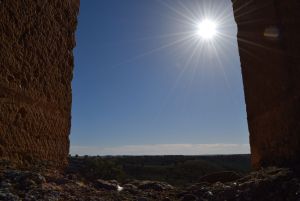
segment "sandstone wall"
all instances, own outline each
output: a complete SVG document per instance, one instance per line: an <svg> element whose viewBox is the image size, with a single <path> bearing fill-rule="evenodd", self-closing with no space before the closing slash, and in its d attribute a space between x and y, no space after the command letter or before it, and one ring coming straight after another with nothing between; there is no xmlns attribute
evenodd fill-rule
<svg viewBox="0 0 300 201"><path fill-rule="evenodd" d="M239 46L247 109L250 135L250 141L252 156L252 163L255 168L271 165L287 166L299 163L300 159L300 54L300 2L296 0L233 0L234 15L238 25L238 42Z"/></svg>
<svg viewBox="0 0 300 201"><path fill-rule="evenodd" d="M71 85L73 66L73 57L72 50L75 45L75 40L74 33L76 28L79 5L79 0L1 0L0 3L0 158L10 159L21 165L23 165L34 160L47 160L52 161L54 165L63 166L66 162L69 151L69 142L71 103L72 98L71 91Z"/></svg>

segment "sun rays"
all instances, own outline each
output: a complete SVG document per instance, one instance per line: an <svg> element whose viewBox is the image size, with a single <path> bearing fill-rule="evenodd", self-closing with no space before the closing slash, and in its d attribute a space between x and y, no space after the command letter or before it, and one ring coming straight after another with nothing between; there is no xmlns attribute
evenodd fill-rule
<svg viewBox="0 0 300 201"><path fill-rule="evenodd" d="M118 63L114 67L119 67L127 63L133 62L160 51L167 49L175 49L178 55L185 60L193 60L193 64L202 65L197 63L198 58L203 61L223 55L226 50L222 49L222 43L226 40L236 37L235 33L233 36L227 33L226 29L234 28L235 24L232 23L232 15L227 14L232 8L228 6L225 9L221 4L210 1L179 1L181 0L173 1L164 0L162 1L157 1L160 5L169 9L172 14L167 16L174 25L178 27L178 31L144 38L139 38L132 42L138 41L142 43L143 41L157 39L165 39L165 43L159 46L147 50L131 57ZM185 52L187 56L179 55L183 52ZM189 58L191 54L193 58Z"/></svg>
<svg viewBox="0 0 300 201"><path fill-rule="evenodd" d="M230 89L230 81L227 75L228 67L223 64L237 52L236 25L233 16L232 5L229 0L225 1L198 0L193 1L169 0L157 0L155 2L169 10L165 15L173 26L173 28L170 32L143 38L139 38L132 42L142 43L151 40L161 40L160 45L154 46L114 65L113 68L119 68L126 64L138 61L155 54L167 51L172 53L174 60L180 60L181 65L178 70L177 78L174 83L166 97L165 105L169 103L170 98L180 84L183 76L190 77L189 87L192 87L195 77L202 78L207 78L208 74L213 79L217 73L221 76L226 86Z"/></svg>

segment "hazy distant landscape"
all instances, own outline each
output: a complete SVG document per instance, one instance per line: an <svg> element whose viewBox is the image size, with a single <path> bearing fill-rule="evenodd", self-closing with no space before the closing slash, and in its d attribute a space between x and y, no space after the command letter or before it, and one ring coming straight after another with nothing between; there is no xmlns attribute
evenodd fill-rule
<svg viewBox="0 0 300 201"><path fill-rule="evenodd" d="M193 183L197 183L199 179L205 175L225 171L233 171L242 174L244 174L250 171L250 155L223 155L201 156L182 156L178 155L179 156L100 156L74 156L69 158L70 162L70 171L76 172L80 172L81 176L88 179L97 178L108 180L114 179L123 182L127 180L152 180L163 181L171 184L177 186L187 185Z"/></svg>

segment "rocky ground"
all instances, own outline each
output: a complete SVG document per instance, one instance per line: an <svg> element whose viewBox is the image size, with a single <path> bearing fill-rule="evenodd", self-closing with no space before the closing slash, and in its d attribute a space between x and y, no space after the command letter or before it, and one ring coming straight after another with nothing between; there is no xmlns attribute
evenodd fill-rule
<svg viewBox="0 0 300 201"><path fill-rule="evenodd" d="M12 167L6 167L0 169L0 201L18 201L22 200L27 201L197 201L229 201L233 200L242 201L300 201L300 183L298 178L294 172L288 169L274 168L269 168L254 172L242 177L232 172L223 172L203 177L200 182L184 187L174 187L166 183L157 181L139 181L135 180L118 183L118 181L106 181L96 178L89 181L81 178L76 174L67 173L63 174L53 171L49 171L44 169L34 168L30 170L19 170Z"/></svg>

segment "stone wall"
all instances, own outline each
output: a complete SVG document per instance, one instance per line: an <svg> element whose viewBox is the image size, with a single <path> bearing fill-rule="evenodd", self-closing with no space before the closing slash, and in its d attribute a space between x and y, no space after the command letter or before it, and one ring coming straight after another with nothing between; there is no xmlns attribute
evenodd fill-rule
<svg viewBox="0 0 300 201"><path fill-rule="evenodd" d="M72 50L76 44L74 34L77 23L77 16L79 8L79 0L0 0L0 158L14 161L21 165L37 160L43 160L52 161L55 166L65 166L69 148L69 138L71 114L71 85L73 66L73 57ZM238 25L238 36L247 110L253 166L257 168L263 166L275 165L288 166L300 162L300 26L300 4L298 0L233 0L234 15Z"/></svg>
<svg viewBox="0 0 300 201"><path fill-rule="evenodd" d="M293 165L300 162L300 56L300 2L296 0L232 0L234 11L236 21L238 25L238 41L241 61L249 128L252 157L252 163L255 168L272 165L287 166Z"/></svg>
<svg viewBox="0 0 300 201"><path fill-rule="evenodd" d="M71 85L73 66L73 57L72 50L75 45L75 39L74 34L77 23L77 17L79 6L79 0L1 0L0 3L0 158L8 159L25 166L27 162L32 163L33 160L45 160L52 161L54 165L59 166L66 164L69 151L69 142L71 103L72 98L71 91Z"/></svg>

